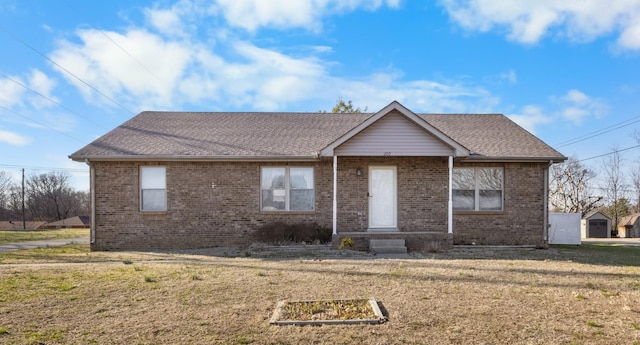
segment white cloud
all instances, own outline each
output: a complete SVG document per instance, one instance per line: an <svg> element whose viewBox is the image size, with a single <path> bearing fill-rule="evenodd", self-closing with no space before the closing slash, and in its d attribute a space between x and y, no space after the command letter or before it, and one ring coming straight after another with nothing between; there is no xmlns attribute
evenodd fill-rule
<svg viewBox="0 0 640 345"><path fill-rule="evenodd" d="M615 32L619 34L617 43L620 48L631 50L640 50L640 2L635 0L604 1L600 0L567 1L547 0L441 0L442 4L453 20L467 30L485 32L498 28L506 30L507 39L527 44L537 43L545 36L549 35L565 37L573 41L590 41L598 37Z"/></svg>
<svg viewBox="0 0 640 345"><path fill-rule="evenodd" d="M396 8L400 5L400 0L300 0L292 1L270 0L218 0L217 3L221 12L229 24L252 32L261 27L288 28L302 28L314 31L318 30L321 26L322 17L328 14L349 12L359 8L373 11L379 9L383 4L391 8Z"/></svg>
<svg viewBox="0 0 640 345"><path fill-rule="evenodd" d="M57 98L52 95L52 89L56 86L56 82L41 71L34 69L28 78L28 84L30 88L41 95L31 95L31 102L36 109L55 106L56 105L50 101L56 102L60 102ZM45 96L48 100L44 98Z"/></svg>
<svg viewBox="0 0 640 345"><path fill-rule="evenodd" d="M22 102L21 98L24 91L22 87L8 79L4 78L0 80L0 106L4 107L9 108ZM12 79L16 79L15 77L11 77Z"/></svg>
<svg viewBox="0 0 640 345"><path fill-rule="evenodd" d="M378 71L355 80L332 76L329 67L335 63L319 58L330 51L332 47L298 47L295 54L288 54L253 44L230 35L226 37L217 36L216 44L196 43L195 32L184 29L188 24L189 11L198 7L187 1L182 1L169 10L174 16L160 7L145 11L148 21L156 25L157 33L138 28L131 28L125 32L77 30L78 42L60 41L57 49L50 54L52 59L79 77L132 110L149 109L167 109L178 110L184 105L224 109L250 109L276 111L300 105L318 104L320 109L331 106L339 96L352 100L356 104L374 111L396 99L417 111L434 112L485 112L493 110L500 100L482 88L467 85L458 80L448 81L408 80L398 71ZM398 6L398 1L353 1L306 2L312 6L320 6L325 9L365 7L373 10L385 3L389 6ZM115 107L81 82L61 72L64 77L81 91L88 101ZM507 72L506 80L514 81L515 72ZM263 6L241 1L244 5ZM168 30L159 30L165 22Z"/></svg>
<svg viewBox="0 0 640 345"><path fill-rule="evenodd" d="M590 97L578 90L573 89L568 91L564 96L558 98L554 97L552 98L561 108L560 113L563 118L575 124L581 124L585 118L591 117L595 118L599 118L605 115L608 111L608 107L604 101Z"/></svg>
<svg viewBox="0 0 640 345"><path fill-rule="evenodd" d="M24 146L30 143L31 139L18 133L8 131L0 130L0 142L2 142L15 146Z"/></svg>
<svg viewBox="0 0 640 345"><path fill-rule="evenodd" d="M549 124L553 120L550 116L544 115L542 108L534 105L528 105L523 107L521 111L515 114L508 115L509 118L528 131L535 134L535 129L537 125Z"/></svg>
<svg viewBox="0 0 640 345"><path fill-rule="evenodd" d="M67 41L60 42L59 47L50 54L51 58L73 74L111 98L116 98L125 103L141 103L139 99L145 99L145 103L158 107L170 107L174 88L191 58L190 47L183 43L167 40L143 30L131 30L123 34L113 32L94 30L80 30L78 35L82 42L78 45ZM63 76L83 93L86 99L98 100L103 103L108 101L97 96L92 89L63 71ZM116 41L116 46L110 39Z"/></svg>

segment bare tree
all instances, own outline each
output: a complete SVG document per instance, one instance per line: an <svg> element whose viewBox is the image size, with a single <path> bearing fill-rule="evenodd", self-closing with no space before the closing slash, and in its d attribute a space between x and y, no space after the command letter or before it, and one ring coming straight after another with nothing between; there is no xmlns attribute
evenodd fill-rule
<svg viewBox="0 0 640 345"><path fill-rule="evenodd" d="M61 220L67 218L79 209L78 199L74 197L74 191L69 185L69 175L61 172L51 172L47 174L33 175L27 178L26 183L26 202L33 219L42 220Z"/></svg>
<svg viewBox="0 0 640 345"><path fill-rule="evenodd" d="M0 171L0 219L8 219L10 216L10 212L9 208L11 188L13 184L11 177L6 171Z"/></svg>
<svg viewBox="0 0 640 345"><path fill-rule="evenodd" d="M606 211L612 220L612 228L611 230L613 234L617 233L617 227L621 218L627 215L628 209L625 211L624 205L628 205L628 200L626 197L628 190L628 185L626 184L625 177L621 169L623 161L622 155L617 148L613 148L612 154L603 160L602 166L604 174L604 178L602 188L606 196L608 205Z"/></svg>
<svg viewBox="0 0 640 345"><path fill-rule="evenodd" d="M589 182L596 177L596 173L582 165L576 158L572 157L561 164L555 164L551 167L550 172L549 204L552 210L557 212L580 213L583 215L596 208L601 204L602 197L592 195Z"/></svg>
<svg viewBox="0 0 640 345"><path fill-rule="evenodd" d="M635 202L634 212L636 213L640 213L640 164L636 164L636 168L631 171L631 186L633 190L633 194L635 195Z"/></svg>

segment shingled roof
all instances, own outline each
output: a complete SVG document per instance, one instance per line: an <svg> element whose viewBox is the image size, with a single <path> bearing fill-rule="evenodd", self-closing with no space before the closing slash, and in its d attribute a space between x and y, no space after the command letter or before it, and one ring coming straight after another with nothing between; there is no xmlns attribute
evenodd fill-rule
<svg viewBox="0 0 640 345"><path fill-rule="evenodd" d="M275 159L315 158L321 150L374 115L370 113L356 114L244 112L168 112L146 111L141 113L69 156L76 161L92 160L181 159ZM525 159L562 161L566 158L561 154L501 114L416 114L422 119L471 152L469 159Z"/></svg>

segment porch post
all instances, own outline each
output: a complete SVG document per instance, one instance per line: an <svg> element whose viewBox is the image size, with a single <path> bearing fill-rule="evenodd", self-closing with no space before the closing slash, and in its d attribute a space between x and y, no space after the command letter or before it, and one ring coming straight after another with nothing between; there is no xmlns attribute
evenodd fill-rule
<svg viewBox="0 0 640 345"><path fill-rule="evenodd" d="M333 159L333 235L337 235L337 167L338 159L337 155L334 154Z"/></svg>
<svg viewBox="0 0 640 345"><path fill-rule="evenodd" d="M453 156L449 156L448 161L449 178L448 185L448 234L451 235L453 234L453 215L452 194L452 188L453 182L452 184L453 166Z"/></svg>

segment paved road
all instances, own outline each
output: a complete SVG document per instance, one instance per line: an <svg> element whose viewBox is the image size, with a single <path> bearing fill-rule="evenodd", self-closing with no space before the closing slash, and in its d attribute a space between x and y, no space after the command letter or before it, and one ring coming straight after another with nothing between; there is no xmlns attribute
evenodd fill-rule
<svg viewBox="0 0 640 345"><path fill-rule="evenodd" d="M81 237L65 239L49 240L33 241L0 245L0 252L5 252L14 250L39 248L44 247L61 246L70 244L87 243L89 242L89 237L88 236L84 237Z"/></svg>

